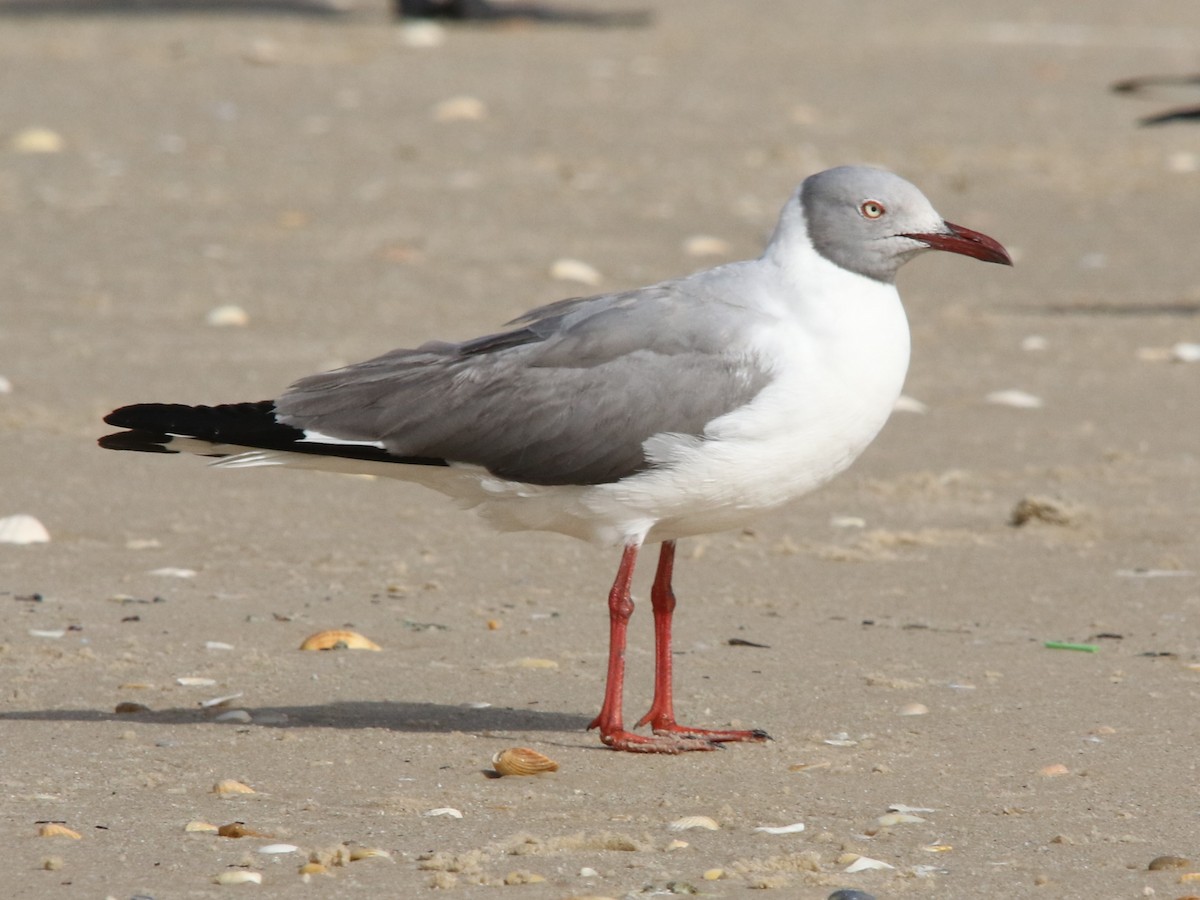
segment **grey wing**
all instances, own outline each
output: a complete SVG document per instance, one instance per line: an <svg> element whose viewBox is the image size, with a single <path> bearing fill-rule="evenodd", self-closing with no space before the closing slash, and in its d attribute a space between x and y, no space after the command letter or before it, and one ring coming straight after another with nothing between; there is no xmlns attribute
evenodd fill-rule
<svg viewBox="0 0 1200 900"><path fill-rule="evenodd" d="M344 440L379 441L390 453L481 465L500 477L536 484L595 484L615 481L649 466L643 446L648 437L665 432L701 436L708 422L749 402L768 381L765 368L745 349L738 315L719 305L698 318L692 302L678 295L677 281L641 291L554 303L515 321L523 327L459 344L428 344L415 350L398 350L369 361L298 381L275 403L282 422Z"/></svg>

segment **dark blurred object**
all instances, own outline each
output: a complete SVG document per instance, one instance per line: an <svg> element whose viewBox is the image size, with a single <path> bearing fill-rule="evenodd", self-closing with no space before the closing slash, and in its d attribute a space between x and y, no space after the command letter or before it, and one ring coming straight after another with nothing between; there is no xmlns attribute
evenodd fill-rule
<svg viewBox="0 0 1200 900"><path fill-rule="evenodd" d="M1153 88L1200 85L1200 74L1180 76L1146 76L1127 79L1114 83L1111 88L1115 93L1141 93ZM1200 105L1188 105L1170 109L1139 119L1140 125L1155 125L1178 121L1189 121L1200 120Z"/></svg>
<svg viewBox="0 0 1200 900"><path fill-rule="evenodd" d="M535 3L493 3L488 0L393 0L396 13L399 17L469 21L494 22L528 21L547 23L577 24L606 27L640 27L649 24L651 18L649 12L636 10L605 12L586 9L572 10Z"/></svg>

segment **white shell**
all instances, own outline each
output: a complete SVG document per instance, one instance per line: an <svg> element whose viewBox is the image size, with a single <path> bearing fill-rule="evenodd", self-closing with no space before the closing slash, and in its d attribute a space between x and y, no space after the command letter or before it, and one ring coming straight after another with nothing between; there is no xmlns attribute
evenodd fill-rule
<svg viewBox="0 0 1200 900"><path fill-rule="evenodd" d="M232 870L223 872L213 878L213 883L224 885L232 885L249 883L262 884L262 874L258 872L245 870Z"/></svg>
<svg viewBox="0 0 1200 900"><path fill-rule="evenodd" d="M181 686L211 686L217 683L215 679L205 677L187 676L176 677L176 683Z"/></svg>
<svg viewBox="0 0 1200 900"><path fill-rule="evenodd" d="M277 843L263 846L257 849L257 852L261 854L284 854L299 851L299 846L285 843Z"/></svg>
<svg viewBox="0 0 1200 900"><path fill-rule="evenodd" d="M867 870L878 869L894 869L894 866L882 861L863 856L860 856L842 871L846 873L853 873Z"/></svg>
<svg viewBox="0 0 1200 900"><path fill-rule="evenodd" d="M160 577L193 578L197 574L196 570L178 567L162 567L148 572L147 574Z"/></svg>
<svg viewBox="0 0 1200 900"><path fill-rule="evenodd" d="M806 829L804 823L797 822L790 825L780 826L758 826L753 831L776 835L790 834L802 832Z"/></svg>
<svg viewBox="0 0 1200 900"><path fill-rule="evenodd" d="M463 819L463 814L459 809L448 807L442 807L429 810L423 813L423 816L428 817L448 816L457 819Z"/></svg>
<svg viewBox="0 0 1200 900"><path fill-rule="evenodd" d="M17 514L0 518L0 543L23 545L50 542L50 536L43 524L33 516L26 514Z"/></svg>
<svg viewBox="0 0 1200 900"><path fill-rule="evenodd" d="M212 719L215 722L251 723L252 717L250 713L243 709L228 710L217 715Z"/></svg>
<svg viewBox="0 0 1200 900"><path fill-rule="evenodd" d="M914 398L902 394L895 402L893 409L899 412L907 412L919 414L923 414L928 412L928 406L924 403Z"/></svg>
<svg viewBox="0 0 1200 900"><path fill-rule="evenodd" d="M696 830L696 829L716 831L720 828L719 824L712 818L705 816L688 816L676 820L668 824L669 830L674 831Z"/></svg>

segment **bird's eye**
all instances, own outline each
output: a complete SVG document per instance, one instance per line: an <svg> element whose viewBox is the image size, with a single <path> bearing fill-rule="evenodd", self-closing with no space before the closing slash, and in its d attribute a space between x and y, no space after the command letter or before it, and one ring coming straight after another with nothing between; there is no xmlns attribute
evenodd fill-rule
<svg viewBox="0 0 1200 900"><path fill-rule="evenodd" d="M869 219L877 219L886 213L886 209L880 202L873 200L865 200L860 207L860 211L863 216Z"/></svg>

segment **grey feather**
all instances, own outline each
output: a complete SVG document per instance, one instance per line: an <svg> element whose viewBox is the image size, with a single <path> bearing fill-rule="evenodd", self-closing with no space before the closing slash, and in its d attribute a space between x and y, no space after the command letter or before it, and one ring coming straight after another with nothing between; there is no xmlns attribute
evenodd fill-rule
<svg viewBox="0 0 1200 900"><path fill-rule="evenodd" d="M754 314L735 304L739 263L716 279L710 270L702 287L685 278L632 292L566 300L536 309L512 322L514 329L458 344L430 343L414 350L396 350L365 362L300 380L275 402L281 422L344 440L381 441L389 452L479 465L504 478L536 484L596 484L616 481L649 466L643 443L656 434L673 433L703 437L708 422L749 402L770 380L765 365L748 351L747 329L758 323Z"/></svg>

